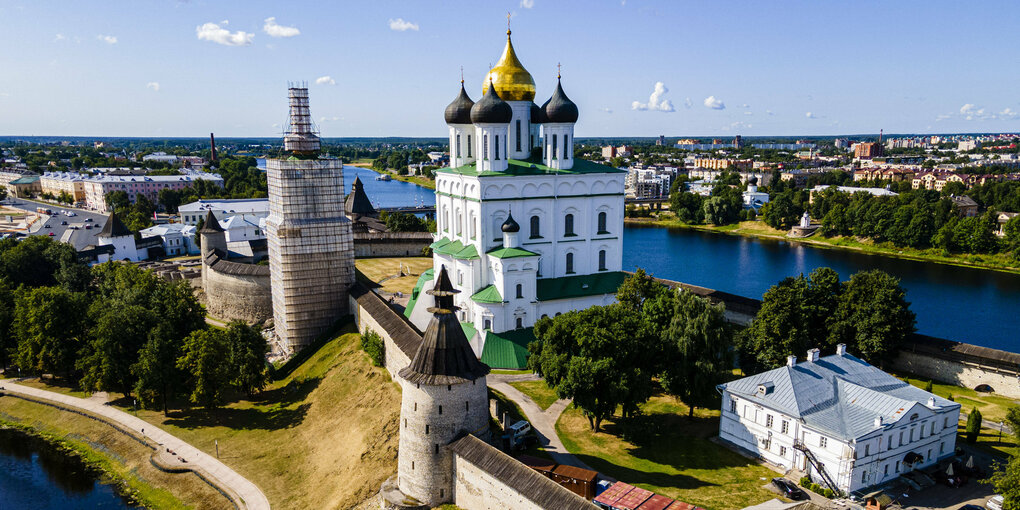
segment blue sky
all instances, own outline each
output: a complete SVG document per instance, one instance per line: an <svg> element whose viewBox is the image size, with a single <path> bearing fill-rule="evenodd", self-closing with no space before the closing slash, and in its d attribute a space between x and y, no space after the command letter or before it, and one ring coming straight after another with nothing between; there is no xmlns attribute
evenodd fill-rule
<svg viewBox="0 0 1020 510"><path fill-rule="evenodd" d="M576 1L533 0L317 2L306 1L118 0L94 1L0 0L0 135L189 136L277 136L286 118L286 89L288 80L310 81L312 109L324 136L446 136L441 112L456 95L462 65L470 96L477 100L488 65L497 61L504 44L507 11L513 12L513 38L519 57L535 78L541 104L555 87L556 63L562 63L564 91L580 106L577 136L810 135L877 132L1020 132L1020 64L1015 27L1020 25L1020 5L1014 2L881 2L779 1L707 2L638 0Z"/></svg>

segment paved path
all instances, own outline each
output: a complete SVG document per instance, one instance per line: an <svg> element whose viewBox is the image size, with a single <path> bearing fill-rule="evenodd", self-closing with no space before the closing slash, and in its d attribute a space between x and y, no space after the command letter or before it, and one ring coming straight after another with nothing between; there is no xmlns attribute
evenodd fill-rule
<svg viewBox="0 0 1020 510"><path fill-rule="evenodd" d="M487 385L505 395L519 406L526 416L537 436L542 449L557 463L596 471L576 457L567 451L556 432L555 425L560 415L571 402L561 398L544 411L529 397L509 384L511 382L535 380L540 380L536 374L512 375L491 374L486 377ZM601 478L613 480L601 473Z"/></svg>
<svg viewBox="0 0 1020 510"><path fill-rule="evenodd" d="M257 486L228 467L215 458L141 419L112 407L93 400L88 400L17 384L9 380L0 381L0 394L7 393L53 404L66 409L81 410L115 424L132 435L156 443L161 452L160 458L166 458L167 449L177 454L169 456L177 461L176 467L188 468L198 473L219 489L227 494L241 510L267 510L271 507L265 496Z"/></svg>

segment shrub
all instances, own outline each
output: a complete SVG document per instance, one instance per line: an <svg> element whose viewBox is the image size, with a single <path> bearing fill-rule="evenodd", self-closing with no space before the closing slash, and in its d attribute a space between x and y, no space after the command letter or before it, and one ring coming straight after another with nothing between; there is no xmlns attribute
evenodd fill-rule
<svg viewBox="0 0 1020 510"><path fill-rule="evenodd" d="M979 437L982 421L982 417L980 412L976 408L972 408L972 412L968 416L966 426L965 438L967 442L972 444L976 442L978 435Z"/></svg>
<svg viewBox="0 0 1020 510"><path fill-rule="evenodd" d="M361 347L369 356L375 366L383 366L385 358L385 350L383 341L380 335L370 330L366 330L361 337Z"/></svg>
<svg viewBox="0 0 1020 510"><path fill-rule="evenodd" d="M805 476L800 479L800 485L805 488L809 488L811 484L811 479L807 476Z"/></svg>
<svg viewBox="0 0 1020 510"><path fill-rule="evenodd" d="M829 488L824 488L821 494L825 497L831 499L834 497L834 492Z"/></svg>
<svg viewBox="0 0 1020 510"><path fill-rule="evenodd" d="M929 380L926 384L924 388L925 391L930 393L933 392L933 381Z"/></svg>
<svg viewBox="0 0 1020 510"><path fill-rule="evenodd" d="M951 393L945 398L950 401L955 401L954 397Z"/></svg>
<svg viewBox="0 0 1020 510"><path fill-rule="evenodd" d="M820 485L816 483L811 483L810 487L809 488L812 492L819 493L821 489Z"/></svg>

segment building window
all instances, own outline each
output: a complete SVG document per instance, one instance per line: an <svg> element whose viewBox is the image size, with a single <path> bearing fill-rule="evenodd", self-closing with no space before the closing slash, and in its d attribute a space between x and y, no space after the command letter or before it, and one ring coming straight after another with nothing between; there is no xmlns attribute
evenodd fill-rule
<svg viewBox="0 0 1020 510"><path fill-rule="evenodd" d="M772 428L773 424L773 417L770 413L766 417L766 427L768 428Z"/></svg>
<svg viewBox="0 0 1020 510"><path fill-rule="evenodd" d="M888 476L889 472L889 466L887 463L884 467L884 476Z"/></svg>
<svg viewBox="0 0 1020 510"><path fill-rule="evenodd" d="M521 317L517 317L519 318L516 318L516 328L519 329L523 328L523 320Z"/></svg>
<svg viewBox="0 0 1020 510"><path fill-rule="evenodd" d="M417 409L417 402L415 402L414 405L414 410L416 413Z"/></svg>
<svg viewBox="0 0 1020 510"><path fill-rule="evenodd" d="M444 494L445 490L444 489L440 489L440 497L441 499L445 497ZM438 451L437 452L438 454Z"/></svg>
<svg viewBox="0 0 1020 510"><path fill-rule="evenodd" d="M788 432L789 422L785 420L783 420L781 424L781 433L783 434L787 434Z"/></svg>
<svg viewBox="0 0 1020 510"><path fill-rule="evenodd" d="M463 273L462 271L458 271L458 275L457 279L458 281L458 285L463 285Z"/></svg>
<svg viewBox="0 0 1020 510"><path fill-rule="evenodd" d="M862 483L866 483L867 481L867 473L865 470L863 473L862 471L861 481Z"/></svg>
<svg viewBox="0 0 1020 510"><path fill-rule="evenodd" d="M735 399L731 399L730 404L730 412L732 413L736 413L737 407L737 403Z"/></svg>
<svg viewBox="0 0 1020 510"><path fill-rule="evenodd" d="M786 448L785 446L780 446L780 457L785 458L787 449Z"/></svg>
<svg viewBox="0 0 1020 510"><path fill-rule="evenodd" d="M442 405L438 406L438 414L441 415L442 415L442 406L440 406Z"/></svg>
<svg viewBox="0 0 1020 510"><path fill-rule="evenodd" d="M516 287L516 298L521 299L524 297L523 294L523 288L522 284L517 284Z"/></svg>
<svg viewBox="0 0 1020 510"><path fill-rule="evenodd" d="M940 455L944 453L944 451L945 443L943 442L941 443L940 444L940 452L939 450Z"/></svg>
<svg viewBox="0 0 1020 510"><path fill-rule="evenodd" d="M936 423L933 421L931 425L930 434L933 435L935 434L936 430Z"/></svg>
<svg viewBox="0 0 1020 510"><path fill-rule="evenodd" d="M494 155L495 155L494 159L496 160L500 160L499 141L499 137L498 135L494 135Z"/></svg>
<svg viewBox="0 0 1020 510"><path fill-rule="evenodd" d="M558 144L557 146L558 137L559 136L554 134L552 137L552 148L550 154L552 160L556 157L557 150Z"/></svg>
<svg viewBox="0 0 1020 510"><path fill-rule="evenodd" d="M430 433L429 432L430 429L428 424L426 424L425 427L425 433L426 435Z"/></svg>
<svg viewBox="0 0 1020 510"><path fill-rule="evenodd" d="M521 120L518 119L516 122L516 151L521 152Z"/></svg>
<svg viewBox="0 0 1020 510"><path fill-rule="evenodd" d="M930 461L932 456L932 451L933 450L929 449L927 451L927 461Z"/></svg>
<svg viewBox="0 0 1020 510"><path fill-rule="evenodd" d="M471 134L467 135L467 144L468 152L467 157L469 158L473 157L472 156Z"/></svg>
<svg viewBox="0 0 1020 510"><path fill-rule="evenodd" d="M574 253L566 253L566 274L574 274Z"/></svg>
<svg viewBox="0 0 1020 510"><path fill-rule="evenodd" d="M569 150L568 135L564 135L563 140L563 159L570 159Z"/></svg>
<svg viewBox="0 0 1020 510"><path fill-rule="evenodd" d="M825 448L827 445L827 438L823 436L820 436L819 441L819 445L820 447Z"/></svg>
<svg viewBox="0 0 1020 510"><path fill-rule="evenodd" d="M900 472L900 461L896 461L894 469L895 474Z"/></svg>
<svg viewBox="0 0 1020 510"><path fill-rule="evenodd" d="M574 218L573 214L567 214L564 219L564 236L572 236L576 235L574 232Z"/></svg>
<svg viewBox="0 0 1020 510"><path fill-rule="evenodd" d="M541 238L540 231L540 219L538 215L533 215L530 219L530 238L533 239L537 238Z"/></svg>
<svg viewBox="0 0 1020 510"><path fill-rule="evenodd" d="M599 212L597 219L598 234L608 234L607 227L607 212Z"/></svg>
<svg viewBox="0 0 1020 510"><path fill-rule="evenodd" d="M529 148L532 147L534 147L535 143L534 142L534 135L530 135L529 142L530 140Z"/></svg>
<svg viewBox="0 0 1020 510"><path fill-rule="evenodd" d="M865 447L864 456L866 457L870 455L870 444L866 444Z"/></svg>
<svg viewBox="0 0 1020 510"><path fill-rule="evenodd" d="M491 320L489 319L484 319L483 325L483 329L488 330L492 329L491 328Z"/></svg>
<svg viewBox="0 0 1020 510"><path fill-rule="evenodd" d="M439 445L438 443L434 443L434 454L438 455L439 451Z"/></svg>
<svg viewBox="0 0 1020 510"><path fill-rule="evenodd" d="M456 138L456 152L454 156L455 158L461 155L461 135L457 133Z"/></svg>
<svg viewBox="0 0 1020 510"><path fill-rule="evenodd" d="M483 158L484 160L488 160L488 135L483 135Z"/></svg>
<svg viewBox="0 0 1020 510"><path fill-rule="evenodd" d="M465 411L469 411L469 401L465 401Z"/></svg>
<svg viewBox="0 0 1020 510"><path fill-rule="evenodd" d="M600 250L598 256L599 271L607 271L606 262L606 250Z"/></svg>
<svg viewBox="0 0 1020 510"><path fill-rule="evenodd" d="M949 426L949 420L947 416L945 419L944 417L944 428L948 428Z"/></svg>

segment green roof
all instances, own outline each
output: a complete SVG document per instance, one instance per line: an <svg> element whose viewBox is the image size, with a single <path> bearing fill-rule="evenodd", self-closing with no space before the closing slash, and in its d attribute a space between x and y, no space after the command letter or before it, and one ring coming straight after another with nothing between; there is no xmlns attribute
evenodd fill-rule
<svg viewBox="0 0 1020 510"><path fill-rule="evenodd" d="M499 292L494 285L490 284L472 295L471 299L476 302L481 303L502 303L503 299Z"/></svg>
<svg viewBox="0 0 1020 510"><path fill-rule="evenodd" d="M601 173L626 173L626 171L609 166L581 159L574 159L573 169L554 169L543 164L540 158L530 158L526 160L518 160L512 159L508 160L508 170L500 172L493 171L479 172L475 163L455 168L442 168L435 171L439 173L451 173L463 175L483 177L540 175L567 175Z"/></svg>
<svg viewBox="0 0 1020 510"><path fill-rule="evenodd" d="M453 257L458 259L465 260L469 260L478 259L479 257L477 250L475 246L470 244L453 254Z"/></svg>
<svg viewBox="0 0 1020 510"><path fill-rule="evenodd" d="M492 368L517 370L527 368L528 351L527 346L530 342L535 341L533 330L531 327L498 333L488 331L485 336L485 341L481 361Z"/></svg>
<svg viewBox="0 0 1020 510"><path fill-rule="evenodd" d="M581 275L537 280L537 300L544 301L596 295L615 294L627 275L622 272L604 272L587 275Z"/></svg>
<svg viewBox="0 0 1020 510"><path fill-rule="evenodd" d="M421 293L425 284L434 278L434 268L430 268L421 274L413 289L412 294L407 306L404 311L405 317L410 318L412 312L417 300Z"/></svg>
<svg viewBox="0 0 1020 510"><path fill-rule="evenodd" d="M475 336L476 330L472 323L466 322L460 322L461 326L464 333L466 337L469 341Z"/></svg>
<svg viewBox="0 0 1020 510"><path fill-rule="evenodd" d="M538 254L521 248L496 248L486 253L489 255L498 258L512 258L534 256L539 256Z"/></svg>
<svg viewBox="0 0 1020 510"><path fill-rule="evenodd" d="M9 184L15 185L22 184L29 184L37 182L41 179L37 174L32 176L26 176L20 177L9 182Z"/></svg>
<svg viewBox="0 0 1020 510"><path fill-rule="evenodd" d="M449 255L453 255L460 251L464 249L464 245L459 241L449 241L449 242L437 248L433 249L434 253Z"/></svg>
<svg viewBox="0 0 1020 510"><path fill-rule="evenodd" d="M431 244L430 247L431 249L436 250L445 246L451 242L451 241L445 238L441 238Z"/></svg>

